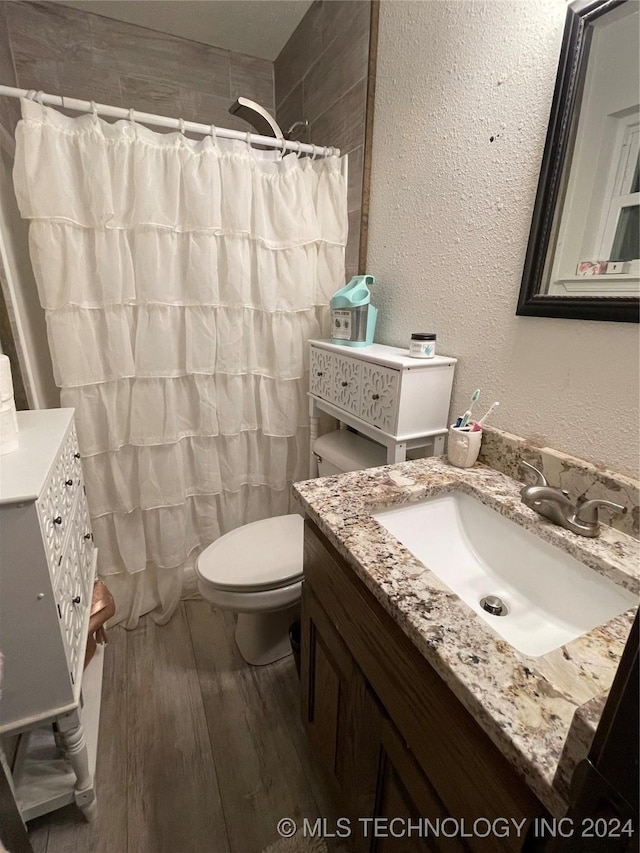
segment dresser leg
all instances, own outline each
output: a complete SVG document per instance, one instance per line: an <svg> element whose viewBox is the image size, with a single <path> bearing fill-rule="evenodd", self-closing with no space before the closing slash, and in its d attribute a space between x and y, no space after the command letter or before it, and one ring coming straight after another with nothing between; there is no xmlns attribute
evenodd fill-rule
<svg viewBox="0 0 640 853"><path fill-rule="evenodd" d="M387 460L386 464L395 464L401 462L406 461L406 448L407 450L406 442L399 442L387 446Z"/></svg>
<svg viewBox="0 0 640 853"><path fill-rule="evenodd" d="M318 476L318 471L317 462L313 450L313 446L318 437L319 427L319 418L313 414L310 415L310 441L309 454L310 452L309 461L309 477L312 479Z"/></svg>
<svg viewBox="0 0 640 853"><path fill-rule="evenodd" d="M76 776L75 801L89 823L97 818L98 812L93 778L89 769L87 746L82 725L77 710L57 719L57 724L69 761Z"/></svg>

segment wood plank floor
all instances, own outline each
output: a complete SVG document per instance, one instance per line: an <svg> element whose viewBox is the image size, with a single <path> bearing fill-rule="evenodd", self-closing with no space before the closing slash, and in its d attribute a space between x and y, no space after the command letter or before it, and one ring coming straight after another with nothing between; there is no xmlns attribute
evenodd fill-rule
<svg viewBox="0 0 640 853"><path fill-rule="evenodd" d="M233 641L233 616L212 609L205 601L183 601L173 619L162 628L146 617L135 631L112 628L106 650L97 775L99 818L88 825L74 805L29 822L29 834L35 853L258 853L278 839L276 824L283 817L315 819L333 814L313 764L299 714L299 685L292 656L267 667L250 667L242 660Z"/></svg>

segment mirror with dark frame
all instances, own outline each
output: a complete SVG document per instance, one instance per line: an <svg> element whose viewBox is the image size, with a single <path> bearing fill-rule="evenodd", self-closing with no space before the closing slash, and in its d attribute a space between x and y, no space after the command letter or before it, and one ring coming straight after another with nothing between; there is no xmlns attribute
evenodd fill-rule
<svg viewBox="0 0 640 853"><path fill-rule="evenodd" d="M640 82L639 43L640 3L636 0L576 0L568 9L556 83L517 310L518 315L630 322L639 322L640 250L639 120Z"/></svg>

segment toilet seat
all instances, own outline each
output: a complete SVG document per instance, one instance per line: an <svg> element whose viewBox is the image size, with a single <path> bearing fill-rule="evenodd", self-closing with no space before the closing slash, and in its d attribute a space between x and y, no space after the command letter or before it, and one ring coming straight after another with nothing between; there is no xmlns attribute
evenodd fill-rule
<svg viewBox="0 0 640 853"><path fill-rule="evenodd" d="M253 665L269 664L291 653L289 637L290 626L299 618L303 581L304 521L300 515L290 514L249 523L226 534L203 550L196 560L195 567L198 589L202 597L215 608L234 613L236 625L234 635L237 647L246 662ZM318 465L321 474L328 475L386 463L386 454L383 448L346 430L338 430L315 441L314 450L319 456Z"/></svg>
<svg viewBox="0 0 640 853"><path fill-rule="evenodd" d="M214 589L231 593L246 593L273 590L297 584L303 578L303 539L304 521L300 515L293 514L265 519L242 526L224 535L203 550L196 560L196 572L200 579Z"/></svg>

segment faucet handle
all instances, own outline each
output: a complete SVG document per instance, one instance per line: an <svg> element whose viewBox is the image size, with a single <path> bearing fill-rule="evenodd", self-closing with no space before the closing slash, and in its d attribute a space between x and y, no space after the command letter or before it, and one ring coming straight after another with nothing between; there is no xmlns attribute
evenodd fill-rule
<svg viewBox="0 0 640 853"><path fill-rule="evenodd" d="M602 507L621 514L626 514L627 507L607 500L593 499L582 502L579 506L575 516L577 521L588 524L598 524L598 508Z"/></svg>
<svg viewBox="0 0 640 853"><path fill-rule="evenodd" d="M549 485L543 473L533 465L522 459L520 464L530 469L535 472L537 476L537 482L533 485L540 486L545 486L545 487Z"/></svg>

